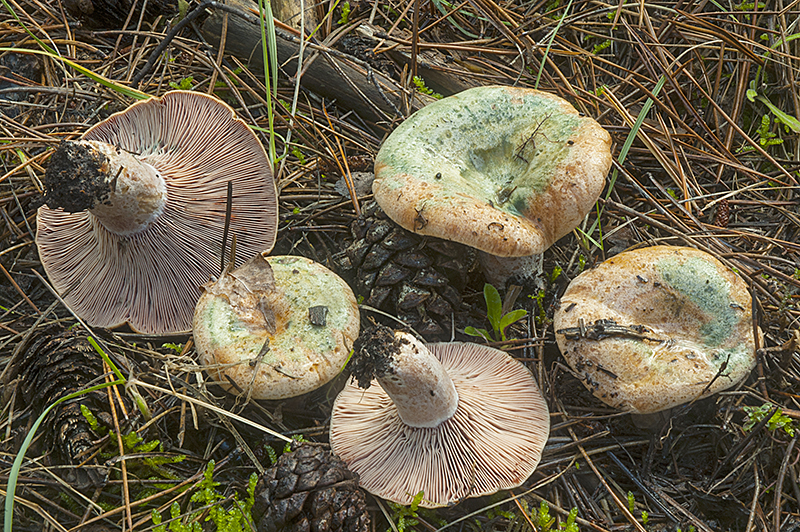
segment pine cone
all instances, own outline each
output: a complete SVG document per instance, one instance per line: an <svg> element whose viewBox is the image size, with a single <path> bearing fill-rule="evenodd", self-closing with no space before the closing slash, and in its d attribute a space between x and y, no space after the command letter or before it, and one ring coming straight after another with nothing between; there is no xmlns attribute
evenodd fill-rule
<svg viewBox="0 0 800 532"><path fill-rule="evenodd" d="M31 404L34 416L59 399L86 387L103 374L102 360L89 343L85 334L78 332L49 329L35 335L26 347L20 367L20 391L26 404ZM102 390L91 392L59 405L49 414L48 421L42 426L46 428L45 441L56 450L56 457L60 462L74 465L83 464L81 469L68 472L75 477L68 479L82 487L103 483L105 469L92 460L87 460L100 437L94 432L81 410L81 404L88 408L101 425L110 426L112 422L106 392Z"/></svg>
<svg viewBox="0 0 800 532"><path fill-rule="evenodd" d="M716 212L715 222L719 227L726 228L728 225L730 217L730 208L729 201L723 198L719 201Z"/></svg>
<svg viewBox="0 0 800 532"><path fill-rule="evenodd" d="M353 222L351 229L354 240L345 251L345 258L339 265L355 274L356 294L365 297L364 303L397 316L429 341L449 336L452 313L459 311L461 304L461 292L476 264L476 255L473 249L460 244L413 233L402 228L389 219L374 201L363 207L362 216Z"/></svg>
<svg viewBox="0 0 800 532"><path fill-rule="evenodd" d="M349 470L343 461L321 446L307 443L294 446L291 452L284 453L273 466L263 473L256 487L254 505L251 511L260 532L275 532L279 530L291 532L368 532L369 523L364 494L358 487L358 476Z"/></svg>

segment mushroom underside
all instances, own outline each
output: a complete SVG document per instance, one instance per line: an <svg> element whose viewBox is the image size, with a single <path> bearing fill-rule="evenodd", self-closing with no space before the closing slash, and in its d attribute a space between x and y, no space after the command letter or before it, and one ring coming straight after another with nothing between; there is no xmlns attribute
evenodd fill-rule
<svg viewBox="0 0 800 532"><path fill-rule="evenodd" d="M268 159L260 142L229 106L210 96L194 92L174 91L161 97L140 102L94 126L84 134L83 139L103 142L135 155L160 173L166 182L167 202L159 216L138 233L120 236L108 230L90 211L71 214L44 206L39 209L37 220L37 243L42 264L51 282L72 309L92 326L113 327L127 323L138 332L153 334L186 331L190 329L193 310L200 293L199 286L219 273L226 219L227 187L231 181L233 193L228 242L236 235L238 261L273 247L277 227L277 196Z"/></svg>
<svg viewBox="0 0 800 532"><path fill-rule="evenodd" d="M421 507L434 507L446 505L467 497L476 497L519 486L529 477L538 463L549 432L549 417L547 406L527 368L501 351L473 344L443 343L428 346L444 365L458 391L459 403L455 414L435 428L413 428L403 424L389 396L376 381L365 391L351 383L346 386L335 403L331 423L331 444L334 452L341 456L352 470L359 474L362 487L376 495L403 504L409 504L417 493L424 491ZM482 352L473 360L463 359L462 345L478 347Z"/></svg>

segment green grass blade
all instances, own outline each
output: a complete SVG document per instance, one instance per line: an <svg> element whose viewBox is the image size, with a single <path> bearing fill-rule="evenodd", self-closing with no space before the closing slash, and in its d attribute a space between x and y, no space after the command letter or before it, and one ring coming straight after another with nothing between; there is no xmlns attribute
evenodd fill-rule
<svg viewBox="0 0 800 532"><path fill-rule="evenodd" d="M552 43L569 11L574 0L570 0L556 26L549 37L547 44L539 69L534 86L535 89L538 89L540 81Z"/></svg>
<svg viewBox="0 0 800 532"><path fill-rule="evenodd" d="M274 120L274 106L277 95L277 43L272 8L269 0L258 0L260 21L262 21L261 26L262 55L264 63L265 86L267 87L267 107L269 130L269 154L270 160L273 165L277 163L277 155L275 143Z"/></svg>
<svg viewBox="0 0 800 532"><path fill-rule="evenodd" d="M58 55L56 51L50 47L40 39L32 32L28 28L8 3L7 0L2 0L3 4L9 12L13 17L20 25L30 37L46 51L57 56Z"/></svg>
<svg viewBox="0 0 800 532"><path fill-rule="evenodd" d="M24 459L25 455L33 440L41 424L52 409L64 402L110 386L125 384L125 380L121 379L106 383L96 385L81 391L75 392L59 399L50 405L43 411L30 428L26 437L14 461L9 474L4 510L4 530L7 532L12 532L15 491L19 475Z"/></svg>
<svg viewBox="0 0 800 532"><path fill-rule="evenodd" d="M24 30L43 50L32 50L15 48L1 47L0 51L4 52L8 51L16 53L26 53L44 55L64 63L73 69L95 81L124 95L136 99L148 99L148 95L139 91L116 83L72 61L61 56L58 51L52 48L46 43L39 38L26 26L6 0L2 0L3 5Z"/></svg>
<svg viewBox="0 0 800 532"><path fill-rule="evenodd" d="M626 159L630 149L646 117L654 102L652 98L647 98L640 111L621 149L617 160L622 165ZM606 201L610 196L618 177L618 170L614 167L605 197ZM585 233L581 232L586 236L594 243L596 243L589 235L593 234L597 228L603 209L598 210L598 216L591 226ZM666 82L666 78L662 75L656 84L652 92L653 96L657 97ZM598 249L603 249L598 244Z"/></svg>
<svg viewBox="0 0 800 532"><path fill-rule="evenodd" d="M124 96L140 100L149 98L151 97L147 94L137 90L114 82L86 68L71 60L49 51L13 48L7 47L0 47L0 52L8 52L39 55L46 56L58 61L62 62L79 73L82 74L96 82L117 92Z"/></svg>

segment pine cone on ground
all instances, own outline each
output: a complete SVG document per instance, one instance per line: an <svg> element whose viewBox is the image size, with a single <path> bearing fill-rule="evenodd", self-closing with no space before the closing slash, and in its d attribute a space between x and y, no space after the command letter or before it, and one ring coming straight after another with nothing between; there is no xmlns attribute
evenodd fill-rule
<svg viewBox="0 0 800 532"><path fill-rule="evenodd" d="M97 383L103 372L102 360L89 343L86 334L80 332L49 329L36 334L27 345L20 366L20 383L19 390L25 403L31 405L35 416L60 398ZM68 470L69 480L80 486L100 485L104 480L106 469L89 458L100 436L95 433L81 410L81 404L90 410L100 425L110 426L112 422L105 390L91 392L59 405L51 412L45 424L45 441L56 450L56 459L63 463L74 465L83 464L80 469Z"/></svg>
<svg viewBox="0 0 800 532"><path fill-rule="evenodd" d="M252 511L259 532L367 532L369 528L369 521L364 494L358 487L358 476L349 470L343 461L320 445L305 443L293 446L293 450L282 455L275 464L263 473L256 486L255 501Z"/></svg>
<svg viewBox="0 0 800 532"><path fill-rule="evenodd" d="M457 243L413 233L402 228L391 220L374 201L363 206L362 215L352 223L351 230L354 240L345 251L345 256L339 265L354 274L356 294L364 297L365 304L397 316L428 340L444 339L450 335L452 313L460 311L462 299L461 292L466 284L468 276L476 267L476 255L473 249Z"/></svg>

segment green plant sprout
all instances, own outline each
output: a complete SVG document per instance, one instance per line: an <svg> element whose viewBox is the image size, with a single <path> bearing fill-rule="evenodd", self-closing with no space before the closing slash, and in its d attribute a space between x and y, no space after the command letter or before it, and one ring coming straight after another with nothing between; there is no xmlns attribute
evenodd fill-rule
<svg viewBox="0 0 800 532"><path fill-rule="evenodd" d="M550 12L555 10L559 8L561 4L561 0L550 0L552 1L548 2L545 8L545 13Z"/></svg>
<svg viewBox="0 0 800 532"><path fill-rule="evenodd" d="M551 517L549 513L549 506L547 502L543 500L540 505L537 516L537 522L539 530L545 532L550 531L553 523L555 522L555 518Z"/></svg>
<svg viewBox="0 0 800 532"><path fill-rule="evenodd" d="M470 326L464 329L465 334L472 336L484 338L488 342L495 342L508 341L505 332L507 327L523 318L527 315L527 311L523 309L514 310L503 315L502 312L502 302L498 290L492 285L487 282L484 286L484 296L487 307L487 317L493 330L494 335L485 329L480 329Z"/></svg>
<svg viewBox="0 0 800 532"><path fill-rule="evenodd" d="M297 158L299 163L304 166L305 166L307 162L305 156L302 152L298 146L293 146L291 150L292 155L293 155Z"/></svg>
<svg viewBox="0 0 800 532"><path fill-rule="evenodd" d="M766 77L766 69L764 68L772 59L772 52L785 44L794 40L800 38L800 32L776 40L763 55L764 59L764 65L759 65L754 78L750 83L746 92L746 96L750 102L758 101L765 105L784 125L796 133L800 133L800 120L793 116L785 113L776 106L763 94L758 91L761 86L762 73ZM753 3L744 3L739 6L753 6Z"/></svg>
<svg viewBox="0 0 800 532"><path fill-rule="evenodd" d="M734 10L741 11L750 11L754 10L757 5L759 10L760 10L766 7L766 2L743 2L733 6ZM750 19L750 15L745 13L745 19L749 21Z"/></svg>
<svg viewBox="0 0 800 532"><path fill-rule="evenodd" d="M549 506L547 502L542 500L540 505L538 511L534 511L532 516L537 526L538 532L553 532L552 526L555 522L555 518L550 515L549 510ZM578 509L575 507L570 510L566 522L560 523L558 529L563 532L579 532L579 528L575 522L576 521Z"/></svg>
<svg viewBox="0 0 800 532"><path fill-rule="evenodd" d="M144 456L129 462L128 470L138 477L153 480L177 480L178 476L161 466L182 462L187 456L183 454L169 456L163 455L164 451L163 446L159 440L146 441L134 430L121 437L124 455L145 455L154 451L160 454L156 456ZM83 416L96 434L101 435L108 433L112 436L111 441L117 441L115 432L100 425L97 419L88 407L81 404L80 409ZM154 494L156 490L168 488L168 484L154 484L151 488L142 490L136 497L140 499ZM117 453L105 452L99 454L106 459L116 457Z"/></svg>
<svg viewBox="0 0 800 532"><path fill-rule="evenodd" d="M763 114L759 127L756 131L759 137L759 145L765 147L782 144L785 140L778 138L774 138L778 135L770 130L772 122L769 114ZM756 149L750 145L745 145L738 150L738 153L744 153ZM777 117L774 122L779 123L781 122Z"/></svg>
<svg viewBox="0 0 800 532"><path fill-rule="evenodd" d="M231 74L225 74L231 85L238 86L240 83L236 77L243 72L243 68L239 67L235 67L231 72ZM228 86L228 83L219 80L215 82L214 88L224 88Z"/></svg>
<svg viewBox="0 0 800 532"><path fill-rule="evenodd" d="M178 90L191 90L194 83L194 79L192 75L186 76L188 77L183 78L178 82L171 81L168 83L171 88Z"/></svg>
<svg viewBox="0 0 800 532"><path fill-rule="evenodd" d="M167 342L162 344L162 348L167 348L173 350L176 354L180 355L183 351L184 344L180 343L176 344L176 343Z"/></svg>
<svg viewBox="0 0 800 532"><path fill-rule="evenodd" d="M387 503L392 511L392 520L396 525L397 532L404 532L407 527L412 527L419 524L418 515L419 505L424 497L424 492L421 491L414 496L410 505L406 506L397 503L389 502ZM392 532L391 528L386 532Z"/></svg>
<svg viewBox="0 0 800 532"><path fill-rule="evenodd" d="M424 94L429 95L436 99L441 99L444 97L440 94L435 92L427 86L422 78L418 76L414 76L412 80L418 91Z"/></svg>
<svg viewBox="0 0 800 532"><path fill-rule="evenodd" d="M155 532L198 532L204 530L198 521L201 515L206 511L208 515L204 520L214 522L216 531L223 532L243 532L253 530L251 510L253 505L258 477L256 473L250 474L247 490L247 495L244 501L239 501L238 497L234 494L232 498L233 503L229 509L225 509L221 504L229 499L218 492L216 488L220 483L213 481L214 460L210 460L204 472L203 478L198 486L198 491L191 496L191 502L197 503L208 510L191 512L186 519L180 519L181 509L178 501L174 502L170 508L170 518L169 529L166 524L162 524L162 516L156 509L152 510L151 517ZM184 524L184 520L188 520L189 524Z"/></svg>
<svg viewBox="0 0 800 532"><path fill-rule="evenodd" d="M759 407L744 406L743 408L748 417L743 427L745 432L749 432L756 425L764 419L776 406L768 402ZM794 437L795 433L795 428L793 420L785 415L779 406L767 423L767 429L771 432L781 429L790 437Z"/></svg>
<svg viewBox="0 0 800 532"><path fill-rule="evenodd" d="M349 1L345 1L342 7L341 16L338 22L339 25L347 24L349 20L350 12L351 14L351 7Z"/></svg>
<svg viewBox="0 0 800 532"><path fill-rule="evenodd" d="M631 514L633 515L635 511L635 498L633 492L629 491L628 490L627 495L628 507ZM643 525L647 525L649 521L649 516L648 512L643 510L641 513L641 520Z"/></svg>
<svg viewBox="0 0 800 532"><path fill-rule="evenodd" d="M546 313L544 306L544 299L546 295L545 290L541 289L535 294L530 294L528 297L534 300L537 306L538 311L535 316L536 323L541 326L545 323L547 318Z"/></svg>
<svg viewBox="0 0 800 532"><path fill-rule="evenodd" d="M548 324L547 312L545 308L544 301L546 294L545 289L540 289L537 293L528 295L529 298L535 301L537 307L537 311L535 316L536 324L539 326L544 326ZM556 281L563 271L560 266L556 265L552 271L548 278L549 284L552 285Z"/></svg>
<svg viewBox="0 0 800 532"><path fill-rule="evenodd" d="M765 95L759 93L756 89L756 81L755 79L750 82L750 87L747 89L746 94L747 99L751 102L758 101L766 106L775 117L778 120L790 129L795 133L800 133L800 120L793 116L786 113L773 104Z"/></svg>
<svg viewBox="0 0 800 532"><path fill-rule="evenodd" d="M598 54L607 48L611 46L612 42L609 38L607 40L595 45L594 46L591 53L594 55Z"/></svg>

